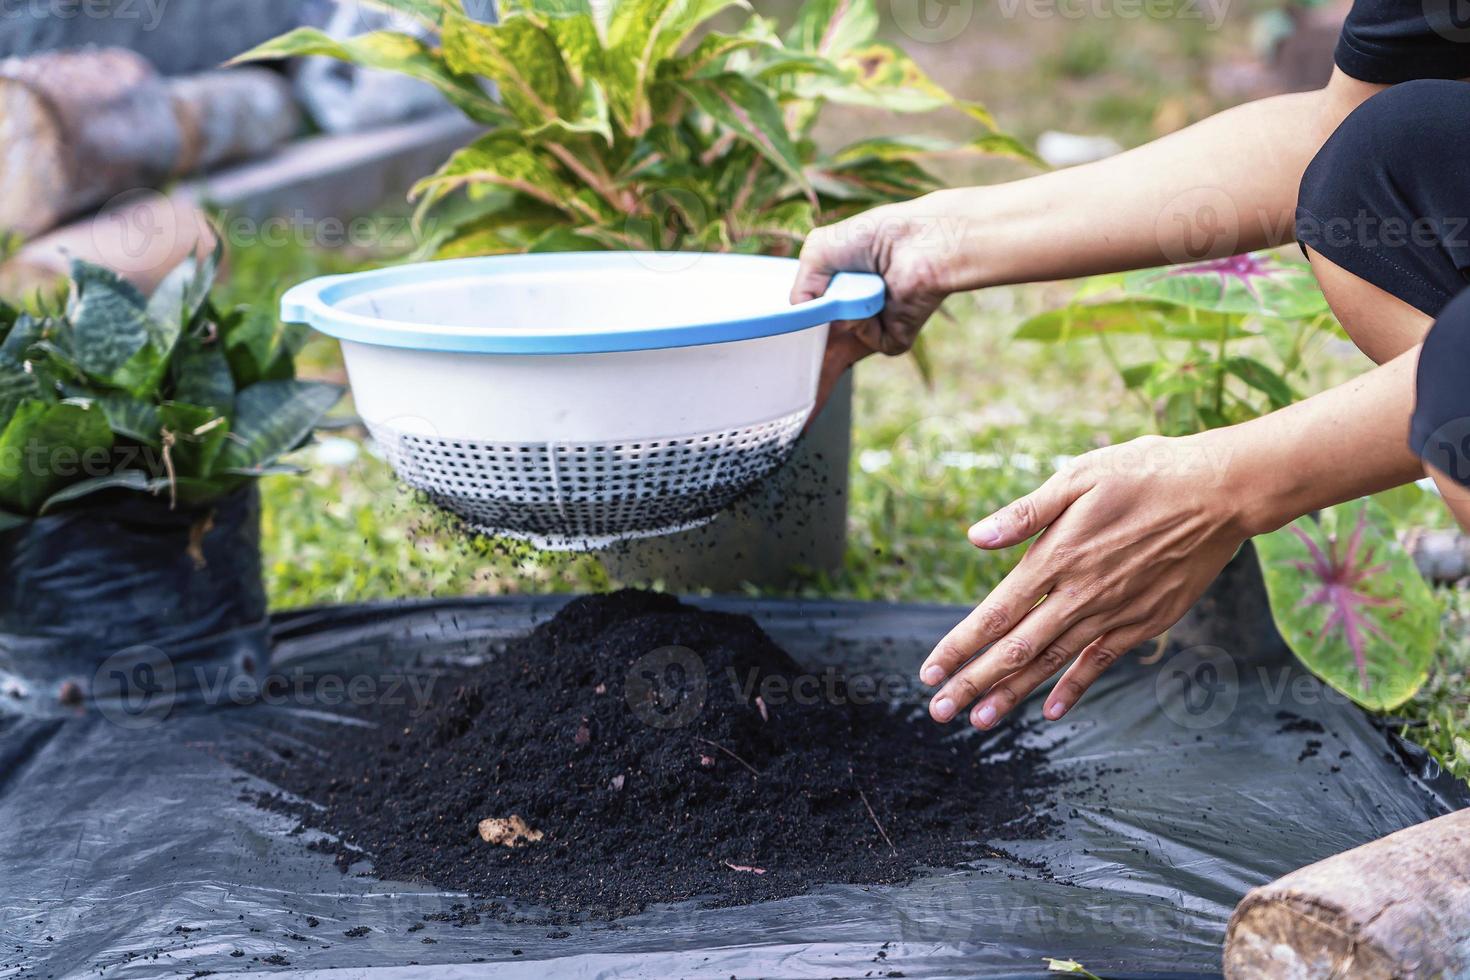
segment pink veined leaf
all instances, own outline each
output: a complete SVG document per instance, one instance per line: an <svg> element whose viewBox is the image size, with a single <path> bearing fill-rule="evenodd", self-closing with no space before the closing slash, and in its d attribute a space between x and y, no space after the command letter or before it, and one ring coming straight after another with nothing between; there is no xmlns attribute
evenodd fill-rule
<svg viewBox="0 0 1470 980"><path fill-rule="evenodd" d="M1300 601L1298 609L1325 605L1329 612L1314 645L1319 651L1335 630L1341 630L1343 638L1352 652L1362 689L1367 692L1370 684L1367 668L1366 643L1369 636L1387 641L1387 637L1366 617L1366 610L1396 605L1394 599L1367 594L1359 588L1387 570L1387 563L1374 563L1372 547L1358 557L1367 521L1366 511L1359 511L1357 522L1344 546L1340 548L1340 539L1335 536L1328 538L1328 549L1325 553L1306 532L1294 525L1289 529L1307 549L1311 561L1292 561L1290 565L1321 584Z"/></svg>
<svg viewBox="0 0 1470 980"><path fill-rule="evenodd" d="M1256 538L1254 543L1269 596L1273 618L1284 639L1306 667L1325 682L1370 710L1391 710L1413 696L1427 677L1440 634L1441 610L1438 599L1420 575L1412 557L1398 544L1390 518L1371 498L1332 507L1321 514Z"/></svg>
<svg viewBox="0 0 1470 980"><path fill-rule="evenodd" d="M1240 255L1168 269L1161 273L1161 278L1212 274L1220 276L1222 288L1226 287L1231 279L1239 281L1243 287L1257 301L1262 300L1253 281L1258 278L1271 278L1281 269L1274 267L1272 257L1246 253Z"/></svg>

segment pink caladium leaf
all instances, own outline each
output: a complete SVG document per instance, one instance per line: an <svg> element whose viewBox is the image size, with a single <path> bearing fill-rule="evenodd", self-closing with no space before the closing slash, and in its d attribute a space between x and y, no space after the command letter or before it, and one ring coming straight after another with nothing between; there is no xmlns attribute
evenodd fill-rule
<svg viewBox="0 0 1470 980"><path fill-rule="evenodd" d="M1125 276L1123 286L1125 294L1132 297L1167 301L1213 313L1248 314L1286 319L1314 317L1328 312L1328 306L1308 265L1303 262L1285 259L1273 252L1257 252L1165 268L1141 271Z"/></svg>
<svg viewBox="0 0 1470 980"><path fill-rule="evenodd" d="M1365 707L1376 710L1392 709L1412 696L1425 681L1440 631L1439 602L1395 537L1386 513L1373 501L1365 499L1327 510L1318 519L1306 518L1254 540L1277 627L1303 664L1321 679Z"/></svg>

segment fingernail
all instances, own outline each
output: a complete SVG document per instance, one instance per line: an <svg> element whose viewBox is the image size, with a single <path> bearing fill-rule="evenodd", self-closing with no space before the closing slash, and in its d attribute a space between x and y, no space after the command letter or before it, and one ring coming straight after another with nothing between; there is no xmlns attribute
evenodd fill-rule
<svg viewBox="0 0 1470 980"><path fill-rule="evenodd" d="M1066 712L1069 708L1064 702L1058 701L1047 704L1044 710L1045 717L1050 720L1059 720Z"/></svg>
<svg viewBox="0 0 1470 980"><path fill-rule="evenodd" d="M939 684L944 678L944 671L938 664L925 667L921 673L921 681L927 685L933 686Z"/></svg>
<svg viewBox="0 0 1470 980"><path fill-rule="evenodd" d="M987 728L994 724L997 718L997 712L994 706L989 704L985 704L976 712L975 721L979 726Z"/></svg>
<svg viewBox="0 0 1470 980"><path fill-rule="evenodd" d="M999 544L1001 539L1001 529L994 519L988 518L972 526L969 535L972 541L981 547L993 547Z"/></svg>
<svg viewBox="0 0 1470 980"><path fill-rule="evenodd" d="M955 704L948 698L941 698L933 704L932 708L934 716L941 721L947 722L952 718L955 711Z"/></svg>

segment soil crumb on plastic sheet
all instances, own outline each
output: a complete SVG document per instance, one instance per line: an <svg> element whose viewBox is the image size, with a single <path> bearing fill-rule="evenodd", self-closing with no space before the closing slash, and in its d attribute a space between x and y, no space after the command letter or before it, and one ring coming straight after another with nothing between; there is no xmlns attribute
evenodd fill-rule
<svg viewBox="0 0 1470 980"><path fill-rule="evenodd" d="M415 881L548 910L553 918L619 917L658 903L697 898L722 906L793 896L827 883L898 883L931 869L1004 854L1004 841L1043 838L1056 826L1046 811L1060 787L1039 752L1019 743L1019 725L986 744L887 706L870 682L804 671L748 617L700 611L664 594L628 591L581 598L484 665L436 677L428 702L353 709L374 726L335 726L311 752L250 754L242 763L287 792L258 796L257 803L294 814L306 828L330 834L312 846L334 854L343 871L366 857L378 878Z"/></svg>

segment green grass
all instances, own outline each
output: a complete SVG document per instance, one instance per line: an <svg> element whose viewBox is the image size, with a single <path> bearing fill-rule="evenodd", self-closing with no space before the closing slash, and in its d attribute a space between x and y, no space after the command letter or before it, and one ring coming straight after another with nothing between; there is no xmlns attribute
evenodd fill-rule
<svg viewBox="0 0 1470 980"><path fill-rule="evenodd" d="M1408 720L1403 730L1404 735L1429 749L1453 775L1470 782L1470 593L1447 588L1439 590L1447 610L1440 648L1429 680L1413 699L1394 713Z"/></svg>

